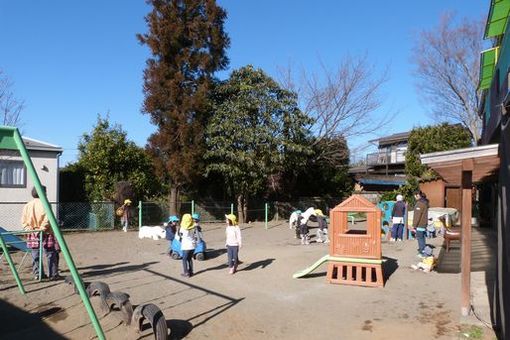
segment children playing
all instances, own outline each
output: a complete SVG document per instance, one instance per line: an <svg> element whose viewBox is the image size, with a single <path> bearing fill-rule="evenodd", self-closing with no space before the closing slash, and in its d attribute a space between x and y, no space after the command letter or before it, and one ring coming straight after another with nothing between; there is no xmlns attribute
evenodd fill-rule
<svg viewBox="0 0 510 340"><path fill-rule="evenodd" d="M197 245L202 239L202 230L200 224L200 214L198 213L193 213L192 215L193 223L194 221L195 234Z"/></svg>
<svg viewBox="0 0 510 340"><path fill-rule="evenodd" d="M315 209L315 214L318 225L317 235L316 240L317 243L329 243L328 232L328 228L327 224L326 217L320 209Z"/></svg>
<svg viewBox="0 0 510 340"><path fill-rule="evenodd" d="M166 234L166 238L169 242L168 255L171 256L172 242L174 238L177 231L177 223L179 222L179 218L177 216L173 215L169 217L167 224L165 228Z"/></svg>
<svg viewBox="0 0 510 340"><path fill-rule="evenodd" d="M192 218L191 214L184 214L182 217L179 233L181 244L182 256L183 272L180 276L189 277L193 276L193 255L196 244L195 233L195 225Z"/></svg>
<svg viewBox="0 0 510 340"><path fill-rule="evenodd" d="M225 215L226 219L226 245L228 257L229 274L233 274L236 272L238 264L238 254L239 250L242 246L241 231L237 223L237 217L233 214Z"/></svg>

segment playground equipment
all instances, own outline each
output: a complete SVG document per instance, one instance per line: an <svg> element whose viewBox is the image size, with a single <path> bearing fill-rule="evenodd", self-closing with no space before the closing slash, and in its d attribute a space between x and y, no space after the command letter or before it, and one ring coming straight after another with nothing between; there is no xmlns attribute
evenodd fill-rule
<svg viewBox="0 0 510 340"><path fill-rule="evenodd" d="M377 208L381 209L382 213L381 218L381 227L384 232L384 237L389 238L391 234L391 228L393 224L391 219L392 215L392 211L395 204L395 202L393 201L382 201L377 204Z"/></svg>
<svg viewBox="0 0 510 340"><path fill-rule="evenodd" d="M19 151L22 158L44 208L54 234L61 248L62 253L71 273L77 289L95 330L98 338L101 340L105 339L103 331L96 315L92 307L88 296L79 274L74 263L73 259L66 242L59 229L57 221L54 215L30 157L19 132L17 128L5 126L0 126L0 149ZM10 268L23 295L24 290L14 265L8 260ZM0 238L1 246L7 259L11 259L7 251L6 253L6 245L1 236Z"/></svg>
<svg viewBox="0 0 510 340"><path fill-rule="evenodd" d="M194 258L197 260L201 261L205 260L206 256L206 251L207 247L205 241L201 238L197 243L193 253ZM183 253L181 249L181 243L177 236L172 240L171 247L171 257L176 260L181 259L183 255Z"/></svg>
<svg viewBox="0 0 510 340"><path fill-rule="evenodd" d="M27 231L9 231L1 227L0 228L0 235L1 241L5 246L9 246L18 250L24 253L24 255L19 265L18 264L17 272L21 269L26 259L31 252L31 249L28 248L26 243L27 242L16 236L38 231L25 232ZM12 261L7 247L4 249L2 245L2 255L0 255L0 261L5 256L8 263ZM39 243L40 247L39 252L40 252L39 257L41 260L42 256L42 232L39 232ZM39 261L39 281L41 280L42 272L42 261Z"/></svg>
<svg viewBox="0 0 510 340"><path fill-rule="evenodd" d="M330 214L332 233L331 232L330 256L347 257L347 261L330 261L328 265L328 279L330 283L336 283L366 286L383 286L381 242L380 232L381 220L381 210L361 195L353 195L331 210ZM348 212L362 212L366 213L367 219L366 230L361 230L349 229L347 218Z"/></svg>
<svg viewBox="0 0 510 340"><path fill-rule="evenodd" d="M381 210L366 199L360 195L353 195L330 211L330 252L308 268L294 274L294 278L303 277L324 263L328 262L327 279L331 283L377 287L383 285L381 242L380 232L381 224ZM365 213L367 218L365 229L349 227L348 220L348 213L357 212Z"/></svg>
<svg viewBox="0 0 510 340"><path fill-rule="evenodd" d="M149 322L156 340L164 340L168 339L168 329L165 317L159 307L151 303L140 304L134 310L131 303L129 294L122 292L111 292L110 287L106 283L99 281L82 283L86 286L87 295L91 298L97 296L101 301L101 309L104 316L112 312L118 318L127 326L131 325L133 330L139 333L145 330L144 322ZM71 275L65 278L65 283L73 286L75 293L78 293L76 285Z"/></svg>

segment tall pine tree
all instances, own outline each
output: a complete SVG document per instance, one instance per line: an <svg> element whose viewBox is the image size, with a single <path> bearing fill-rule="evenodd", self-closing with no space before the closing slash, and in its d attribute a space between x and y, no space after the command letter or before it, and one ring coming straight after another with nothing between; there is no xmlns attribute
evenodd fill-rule
<svg viewBox="0 0 510 340"><path fill-rule="evenodd" d="M209 110L209 95L214 82L213 76L215 72L226 68L229 62L225 51L231 43L223 28L226 12L216 4L216 0L146 0L153 10L145 17L148 26L148 33L137 35L139 41L150 48L152 55L147 61L144 73L144 90L145 98L142 111L150 115L152 123L159 128L149 139L148 150L155 158L156 163L162 171L161 175L170 182L170 212L174 214L180 190L187 184L196 179L203 171L202 155L204 151L204 131Z"/></svg>

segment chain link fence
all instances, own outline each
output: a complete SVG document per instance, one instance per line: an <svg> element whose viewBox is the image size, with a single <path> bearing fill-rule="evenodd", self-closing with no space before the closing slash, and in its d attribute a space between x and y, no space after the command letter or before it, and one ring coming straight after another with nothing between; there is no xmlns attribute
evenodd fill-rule
<svg viewBox="0 0 510 340"><path fill-rule="evenodd" d="M145 225L149 226L160 225L165 222L167 222L170 215L169 204L168 202L160 201L153 201L149 202L140 202L141 210L141 219L137 225ZM191 201L187 202L177 202L177 206L178 216L182 216L183 214L192 212L192 202ZM137 220L138 222L138 215Z"/></svg>
<svg viewBox="0 0 510 340"><path fill-rule="evenodd" d="M50 204L61 230L65 231L76 230L112 230L115 225L114 202L95 202L91 203L81 202L51 202ZM0 202L0 227L13 231L22 229L21 222L21 218L24 205L28 202Z"/></svg>
<svg viewBox="0 0 510 340"><path fill-rule="evenodd" d="M114 202L95 202L91 203L79 202L66 202L56 204L57 210L57 219L62 230L89 230L93 231L98 230L110 230L114 229L115 223Z"/></svg>
<svg viewBox="0 0 510 340"><path fill-rule="evenodd" d="M64 202L56 203L50 203L61 229L65 231L88 231L111 230L120 226L120 219L115 214L115 204L111 202ZM288 219L292 211L300 209L304 211L309 207L320 209L327 215L329 210L341 202L341 198L304 197L294 201L278 202L250 201L246 214L246 222L281 220ZM176 203L179 217L186 213L200 213L202 222L223 222L226 214L233 213L238 215L237 207L233 202L208 200L206 201L185 201ZM152 201L131 205L130 229L135 229L141 225L160 225L168 220L169 215L169 203L164 201ZM25 202L0 202L0 226L8 230L21 230L21 216Z"/></svg>
<svg viewBox="0 0 510 340"><path fill-rule="evenodd" d="M299 209L303 211L310 207L322 210L324 214L329 215L329 210L342 202L343 198L337 197L303 197L294 201L282 202L266 202L259 200L250 201L246 214L246 222L280 220L284 220L289 218L292 212ZM196 201L178 202L177 206L179 218L186 213L200 213L202 222L206 223L211 222L223 222L225 219L225 214L233 213L238 215L237 207L234 203L227 201L209 201ZM141 225L160 225L168 220L169 215L169 203L165 202L142 202Z"/></svg>

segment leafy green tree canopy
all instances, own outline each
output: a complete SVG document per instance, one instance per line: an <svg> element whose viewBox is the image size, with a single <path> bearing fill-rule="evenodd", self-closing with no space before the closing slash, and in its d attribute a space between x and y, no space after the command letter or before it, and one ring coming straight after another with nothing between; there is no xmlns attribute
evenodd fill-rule
<svg viewBox="0 0 510 340"><path fill-rule="evenodd" d="M322 137L320 142L316 143L312 143L313 154L308 159L306 166L299 168L298 180L295 187L296 188L289 193L295 196L317 196L346 197L352 192L353 182L348 173L349 167L349 150L345 138L340 137L330 138ZM334 161L315 156L318 155L333 154L337 152ZM335 150L323 150L332 148Z"/></svg>
<svg viewBox="0 0 510 340"><path fill-rule="evenodd" d="M118 125L111 126L107 118L98 117L97 122L90 133L85 133L78 144L79 157L77 166L84 170L85 176L85 189L90 200L110 200L115 198L115 184L120 181L128 181L132 186L138 198L144 198L150 196L156 188L156 184L153 167L150 159L143 149L139 147L133 142L128 140L126 132Z"/></svg>
<svg viewBox="0 0 510 340"><path fill-rule="evenodd" d="M233 72L228 80L217 88L217 104L207 129L207 149L205 156L208 161L206 172L219 172L225 177L230 193L238 196L238 201L267 189L269 175L280 173L289 168L305 164L306 156L311 154L307 138L309 132L307 128L312 121L298 109L296 94L282 88L262 70L247 66Z"/></svg>
<svg viewBox="0 0 510 340"><path fill-rule="evenodd" d="M453 125L446 123L442 124L413 129L409 137L408 144L408 148L406 152L405 169L408 178L408 182L412 187L409 191L413 189L418 189L418 180L435 180L439 176L425 165L421 164L420 158L420 154L444 151L467 147L471 146L471 136L470 132L459 124Z"/></svg>

